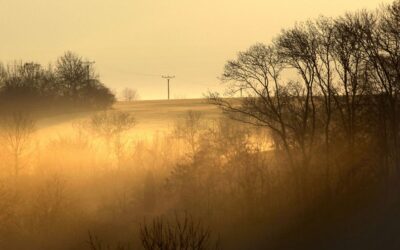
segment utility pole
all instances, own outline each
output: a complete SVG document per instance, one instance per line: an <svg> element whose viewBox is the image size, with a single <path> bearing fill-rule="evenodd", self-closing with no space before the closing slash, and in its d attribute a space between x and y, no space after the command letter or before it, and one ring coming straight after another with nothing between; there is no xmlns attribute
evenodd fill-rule
<svg viewBox="0 0 400 250"><path fill-rule="evenodd" d="M162 76L162 78L167 79L167 83L168 95L168 100L170 100L170 80L176 77L174 76Z"/></svg>

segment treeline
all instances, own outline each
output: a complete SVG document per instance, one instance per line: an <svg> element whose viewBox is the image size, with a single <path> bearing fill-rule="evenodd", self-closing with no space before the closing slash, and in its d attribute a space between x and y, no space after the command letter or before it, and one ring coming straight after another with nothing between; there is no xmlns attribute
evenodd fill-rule
<svg viewBox="0 0 400 250"><path fill-rule="evenodd" d="M64 112L68 110L102 109L108 107L114 103L115 99L114 94L100 81L99 77L96 73L92 63L84 60L79 56L71 52L66 52L64 55L57 59L56 63L45 67L37 63L31 62L17 62L7 65L0 64L0 111L5 112L13 111L36 112L48 112L55 113Z"/></svg>
<svg viewBox="0 0 400 250"><path fill-rule="evenodd" d="M222 98L217 94L211 94L210 101L219 106L233 119L265 128L273 139L272 148L277 160L273 165L282 175L276 180L284 180L285 188L289 191L286 195L295 209L292 235L284 235L278 244L293 244L287 249L293 249L297 244L293 237L305 244L307 238L311 246L318 241L347 244L335 249L353 249L357 248L370 249L372 240L359 235L374 235L373 240L380 243L382 248L393 249L399 242L385 240L383 235L394 236L397 227L393 226L400 217L397 209L400 203L396 194L400 183L400 119L400 0L374 11L362 11L335 18L323 18L298 24L292 28L284 30L269 44L257 44L238 54L237 59L226 62L222 78L228 88L231 97L242 91L245 95L240 101ZM334 232L344 232L334 237L329 237ZM319 227L318 233L311 230Z"/></svg>
<svg viewBox="0 0 400 250"><path fill-rule="evenodd" d="M239 54L238 59L227 62L222 78L229 83L231 94L243 90L249 95L238 105L213 94L211 100L236 119L267 128L271 131L277 151L282 152L299 186L307 187L314 166L323 178L328 192L342 188L344 183L352 183L362 175L387 180L400 174L399 148L400 40L400 0L375 12L362 11L337 18L323 18L299 24L292 28L285 30L270 45L258 44Z"/></svg>

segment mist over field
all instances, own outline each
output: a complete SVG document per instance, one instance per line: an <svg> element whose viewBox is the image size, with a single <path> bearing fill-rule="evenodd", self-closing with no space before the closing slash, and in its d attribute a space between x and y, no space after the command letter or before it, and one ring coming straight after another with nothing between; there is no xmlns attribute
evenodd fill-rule
<svg viewBox="0 0 400 250"><path fill-rule="evenodd" d="M148 12L148 4L122 1L108 11L103 0L91 9L109 21L83 34L81 29L98 18L92 11L84 19L73 19L74 28L57 19L67 34L74 34L78 40L60 43L82 43L84 48L95 33L102 38L89 46L93 50L101 48L98 59L67 50L48 62L25 60L6 60L0 64L0 250L132 250L289 249L344 249L400 249L400 1L378 5L372 10L373 0L364 1L359 11L353 11L354 3L343 5L349 11L338 16L323 16L287 26L266 42L257 42L253 32L269 28L264 22L256 22L262 10L286 10L272 15L276 21L278 13L292 17L314 13L325 1L275 2L269 6L253 0L230 3L223 1L217 3L201 2L199 10L188 9L187 3L175 0L177 8L158 3L177 15L165 20ZM104 51L131 53L132 48L124 47L121 32L132 16L124 16L132 6L138 7L136 21L152 20L149 24L131 27L138 38L135 51L143 56L116 63L117 53L104 63ZM37 34L15 57L40 40L48 47L43 58L61 44L39 36L45 27L53 27L53 22L36 28ZM177 23L183 25L174 43L172 33L159 40L145 38L159 37L152 28ZM124 84L103 81L113 74L129 72L146 80ZM218 49L223 40L227 47L238 46L236 56L223 58L218 77L211 73L224 53ZM5 28L5 52L14 38L17 42L20 22L15 22L15 32ZM61 1L47 6L37 3L37 11L48 15L65 4ZM170 52L180 46L176 58L169 63L167 53L158 53L165 45ZM218 81L218 86L199 82L213 77ZM74 13L76 18L83 9L89 9L85 1ZM6 7L30 7L17 1ZM160 73L164 69L175 70L182 75ZM253 45L241 48L246 40L251 40ZM205 12L197 12L208 6L215 8ZM165 99L153 100L160 92ZM200 93L204 86L216 87ZM316 10L305 8L314 2ZM163 88L151 83L163 81ZM213 50L203 50L210 42ZM180 43L191 40L190 47ZM119 38L111 39L110 30ZM240 40L227 39L235 34ZM337 14L340 8L326 12ZM23 31L32 34L29 25ZM62 14L72 15L67 8ZM191 65L189 58L199 61ZM250 8L255 16L246 14ZM216 52L205 60L210 51Z"/></svg>

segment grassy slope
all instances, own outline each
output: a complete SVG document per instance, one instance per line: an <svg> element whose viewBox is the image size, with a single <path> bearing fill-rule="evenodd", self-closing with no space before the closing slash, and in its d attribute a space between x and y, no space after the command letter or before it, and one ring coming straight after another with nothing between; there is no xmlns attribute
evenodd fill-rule
<svg viewBox="0 0 400 250"><path fill-rule="evenodd" d="M202 113L206 119L217 118L222 114L215 106L208 104L206 100L202 99L189 99L185 100L158 100L129 102L117 102L112 109L130 112L135 116L137 123L134 130L137 136L150 136L158 131L161 132L173 127L175 122L180 118L184 117L185 113L190 110L198 111ZM63 134L71 130L71 124L88 118L92 115L92 112L83 112L81 113L67 114L39 120L38 125L39 134L56 135Z"/></svg>

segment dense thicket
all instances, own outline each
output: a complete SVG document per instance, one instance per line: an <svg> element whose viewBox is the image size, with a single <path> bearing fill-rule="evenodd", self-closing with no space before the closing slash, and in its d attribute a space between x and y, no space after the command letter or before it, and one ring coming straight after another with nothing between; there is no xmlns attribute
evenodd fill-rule
<svg viewBox="0 0 400 250"><path fill-rule="evenodd" d="M97 74L96 74L92 63L85 61L79 56L71 52L67 52L57 60L54 66L50 65L46 67L34 62L16 62L6 66L0 64L0 104L2 112L17 111L21 111L28 112L32 111L49 112L55 113L70 110L99 109L108 107L113 104L115 98L111 91L101 83Z"/></svg>

